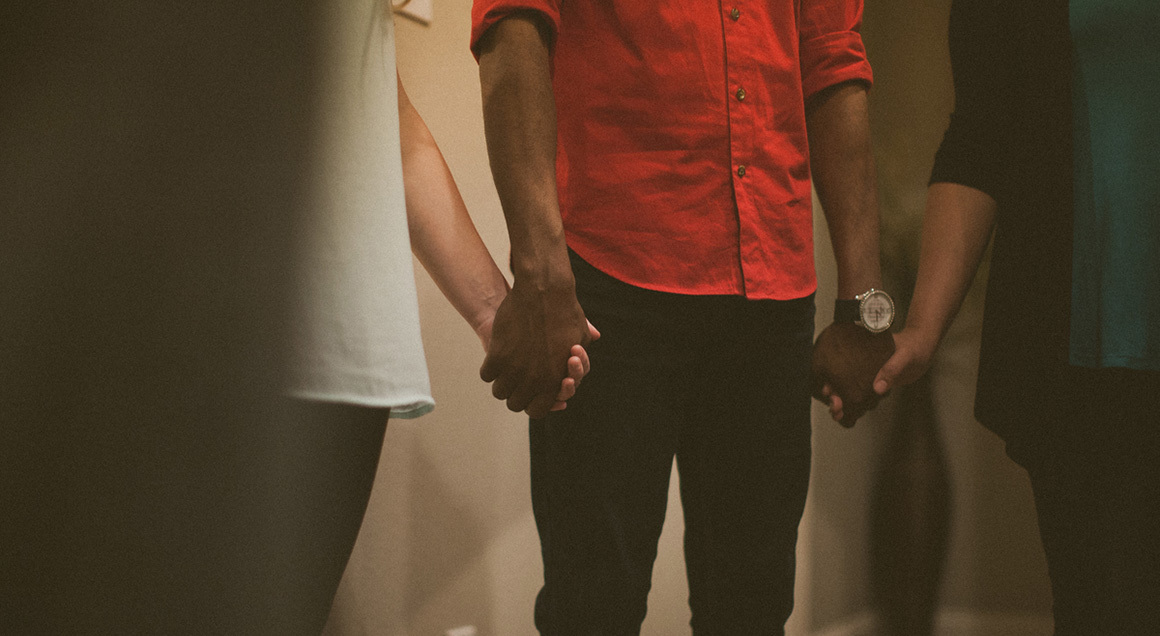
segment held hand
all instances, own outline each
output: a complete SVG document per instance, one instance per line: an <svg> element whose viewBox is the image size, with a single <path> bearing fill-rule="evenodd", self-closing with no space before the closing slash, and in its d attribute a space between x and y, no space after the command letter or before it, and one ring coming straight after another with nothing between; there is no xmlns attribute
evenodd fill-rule
<svg viewBox="0 0 1160 636"><path fill-rule="evenodd" d="M884 395L894 387L909 384L921 377L929 369L938 341L924 336L910 329L904 329L894 336L895 349L894 353L879 371L874 381L873 387L876 394Z"/></svg>
<svg viewBox="0 0 1160 636"><path fill-rule="evenodd" d="M812 384L814 397L829 405L833 418L845 427L852 427L858 418L877 405L881 396L874 391L873 382L878 372L894 352L894 340L888 332L875 334L853 323L833 323L819 335L814 347L812 363Z"/></svg>
<svg viewBox="0 0 1160 636"><path fill-rule="evenodd" d="M533 418L543 417L558 402L558 398L566 389L566 379L572 379L572 394L575 390L575 364L569 360L573 357L580 358L580 371L585 372L583 361L586 356L575 355L573 344L587 345L595 331L586 320L571 287L553 290L527 290L517 282L496 312L492 326L488 351L480 371L481 378L486 382L493 382L492 393L497 399L506 400L509 409L516 412L524 410Z"/></svg>
<svg viewBox="0 0 1160 636"><path fill-rule="evenodd" d="M568 361L568 376L562 380L560 390L556 397L556 401L550 410L557 411L565 409L567 400L574 396L583 378L589 372L590 364L586 350L581 345L574 345L571 350L571 355ZM599 338L599 334L589 322L590 334L594 334L593 339Z"/></svg>
<svg viewBox="0 0 1160 636"><path fill-rule="evenodd" d="M583 346L578 344L571 347L570 356L567 362L568 376L561 381L560 390L556 397L556 401L550 410L557 411L565 409L567 400L574 396L582 380L590 370L590 362L587 352ZM480 339L486 354L490 345L494 313L480 322L475 329L477 335ZM600 333L589 320L587 323L590 340L594 341L600 338Z"/></svg>
<svg viewBox="0 0 1160 636"><path fill-rule="evenodd" d="M566 406L566 401L575 395L583 378L590 371L590 362L586 349L580 345L574 345L571 350L571 356L568 361L568 369L569 375L561 382L561 389L556 398L556 402L550 410L555 411L563 410ZM589 320L587 324L591 342L600 338L600 333Z"/></svg>

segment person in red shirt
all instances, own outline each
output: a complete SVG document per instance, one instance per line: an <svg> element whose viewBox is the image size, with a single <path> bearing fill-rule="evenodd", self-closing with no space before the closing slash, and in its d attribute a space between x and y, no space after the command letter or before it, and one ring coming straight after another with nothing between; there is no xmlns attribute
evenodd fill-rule
<svg viewBox="0 0 1160 636"><path fill-rule="evenodd" d="M810 176L825 210L838 263L838 298L850 300L880 285L877 199L868 128L867 93L872 77L859 33L861 0L783 0L710 3L572 2L561 0L474 0L472 49L479 59L488 150L512 245L513 288L496 314L491 344L480 374L513 411L527 410L530 423L532 501L541 542L545 582L536 602L535 625L544 634L637 634L643 621L674 455L680 472L693 631L698 634L781 634L792 607L796 534L806 496L810 465L810 373L815 289ZM560 354L579 342L588 349L593 369L567 410L547 414L564 371ZM840 324L856 341L846 358L881 341L864 328ZM586 316L602 331L600 342L587 341ZM852 423L860 405L841 392Z"/></svg>

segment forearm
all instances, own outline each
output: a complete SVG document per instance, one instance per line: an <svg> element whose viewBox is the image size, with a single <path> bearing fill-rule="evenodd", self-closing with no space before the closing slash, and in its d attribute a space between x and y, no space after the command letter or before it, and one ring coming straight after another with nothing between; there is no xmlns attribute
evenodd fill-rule
<svg viewBox="0 0 1160 636"><path fill-rule="evenodd" d="M996 203L989 195L968 186L950 183L936 183L929 188L923 227L919 268L914 292L908 312L906 329L919 336L932 351L949 327L969 289L991 236L995 221Z"/></svg>
<svg viewBox="0 0 1160 636"><path fill-rule="evenodd" d="M480 45L480 72L485 130L492 173L504 213L511 242L513 271L516 286L528 285L536 289L571 289L574 285L569 263L559 208L555 174L556 146L555 106L549 64L548 36L543 26L534 16L517 14L500 21L488 31Z"/></svg>
<svg viewBox="0 0 1160 636"><path fill-rule="evenodd" d="M850 298L871 288L881 288L881 269L879 257L879 220L875 167L870 140L867 91L862 84L844 83L827 89L811 98L806 110L813 180L826 217L838 269L838 298Z"/></svg>
<svg viewBox="0 0 1160 636"><path fill-rule="evenodd" d="M444 295L477 333L490 322L508 290L507 282L491 257L472 222L446 163L429 130L411 103L400 81L398 86L400 128L406 205L412 250Z"/></svg>

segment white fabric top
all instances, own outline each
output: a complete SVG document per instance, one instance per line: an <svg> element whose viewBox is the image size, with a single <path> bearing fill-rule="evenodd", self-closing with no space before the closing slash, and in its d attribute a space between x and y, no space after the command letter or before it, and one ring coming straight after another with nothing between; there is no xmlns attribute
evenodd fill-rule
<svg viewBox="0 0 1160 636"><path fill-rule="evenodd" d="M300 276L301 306L296 326L291 393L294 397L390 408L392 417L417 417L433 409L419 327L417 300L405 210L401 164L393 23L388 4L380 0L333 0L327 4L326 61L321 69L322 111L312 186L312 203L304 223L302 270Z"/></svg>

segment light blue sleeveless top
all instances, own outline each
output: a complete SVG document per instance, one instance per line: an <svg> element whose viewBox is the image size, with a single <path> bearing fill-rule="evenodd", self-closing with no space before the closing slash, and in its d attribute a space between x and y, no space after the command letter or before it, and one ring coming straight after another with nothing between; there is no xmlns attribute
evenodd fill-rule
<svg viewBox="0 0 1160 636"><path fill-rule="evenodd" d="M1076 366L1160 370L1160 39L1160 0L1069 0L1070 23L1074 49L1074 135L1075 195L1072 311L1070 360Z"/></svg>

